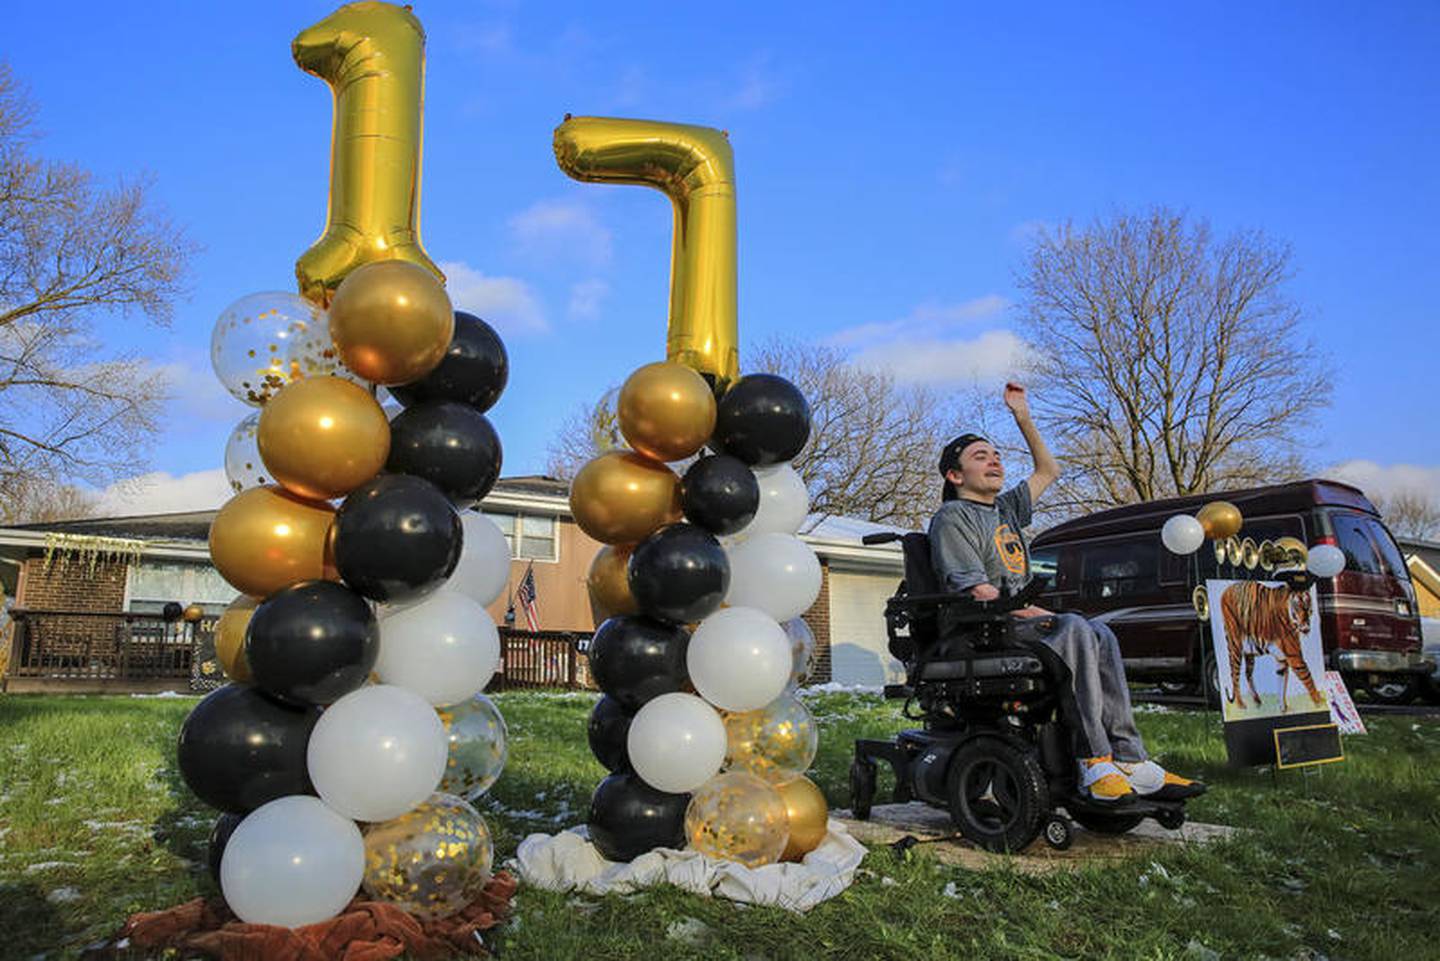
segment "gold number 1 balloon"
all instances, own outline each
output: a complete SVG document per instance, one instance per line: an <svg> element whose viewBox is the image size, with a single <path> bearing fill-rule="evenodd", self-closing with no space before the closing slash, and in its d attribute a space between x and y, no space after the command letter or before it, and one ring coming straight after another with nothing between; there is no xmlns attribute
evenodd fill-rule
<svg viewBox="0 0 1440 961"><path fill-rule="evenodd" d="M421 247L418 224L425 34L418 20L407 8L379 2L350 3L298 35L292 43L292 56L302 69L325 80L332 89L334 101L328 222L323 235L297 260L296 271L301 295L324 306L347 274L367 262L396 259L418 264L443 281L445 277Z"/></svg>
<svg viewBox="0 0 1440 961"><path fill-rule="evenodd" d="M562 170L575 179L590 182L646 185L662 190L671 198L674 211L667 359L691 367L722 386L738 377L736 200L733 152L724 132L710 128L644 120L569 116L554 132L555 155Z"/></svg>

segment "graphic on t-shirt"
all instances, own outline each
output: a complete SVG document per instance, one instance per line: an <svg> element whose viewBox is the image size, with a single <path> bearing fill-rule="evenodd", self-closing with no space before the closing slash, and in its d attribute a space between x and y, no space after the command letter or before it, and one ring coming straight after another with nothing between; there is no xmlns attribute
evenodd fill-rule
<svg viewBox="0 0 1440 961"><path fill-rule="evenodd" d="M996 528L994 535L994 544L1007 571L1012 574L1023 576L1027 573L1026 553L1020 536L1010 528L1009 524L1003 523Z"/></svg>

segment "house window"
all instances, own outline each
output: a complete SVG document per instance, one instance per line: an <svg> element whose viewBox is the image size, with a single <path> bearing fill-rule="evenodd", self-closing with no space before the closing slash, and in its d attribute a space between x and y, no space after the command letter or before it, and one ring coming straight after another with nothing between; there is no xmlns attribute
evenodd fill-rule
<svg viewBox="0 0 1440 961"><path fill-rule="evenodd" d="M554 516L533 515L497 514L486 513L486 517L495 523L504 534L512 558L532 560L551 561L558 560L558 525Z"/></svg>

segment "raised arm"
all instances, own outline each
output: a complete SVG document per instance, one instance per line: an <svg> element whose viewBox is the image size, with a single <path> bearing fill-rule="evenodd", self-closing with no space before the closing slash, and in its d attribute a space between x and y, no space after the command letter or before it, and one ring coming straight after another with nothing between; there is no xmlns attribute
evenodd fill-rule
<svg viewBox="0 0 1440 961"><path fill-rule="evenodd" d="M1022 385L1012 382L1005 385L1004 402L1011 412L1031 454L1034 470L1027 480L1032 503L1037 502L1042 494L1060 475L1060 466L1041 437L1031 415L1026 390Z"/></svg>

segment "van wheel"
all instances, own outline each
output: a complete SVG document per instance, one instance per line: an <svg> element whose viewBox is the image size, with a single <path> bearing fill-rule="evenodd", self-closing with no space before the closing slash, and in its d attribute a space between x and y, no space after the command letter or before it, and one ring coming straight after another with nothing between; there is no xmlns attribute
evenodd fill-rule
<svg viewBox="0 0 1440 961"><path fill-rule="evenodd" d="M1420 679L1420 694L1426 701L1432 704L1440 704L1440 681L1434 674Z"/></svg>
<svg viewBox="0 0 1440 961"><path fill-rule="evenodd" d="M1371 698L1378 703L1388 705L1403 705L1412 701L1419 693L1420 686L1418 677L1411 676L1401 680L1392 680L1377 685L1369 686L1367 690Z"/></svg>
<svg viewBox="0 0 1440 961"><path fill-rule="evenodd" d="M1202 656L1201 679L1201 690L1208 708L1217 710L1221 709L1221 693L1217 662L1212 652L1206 650Z"/></svg>

